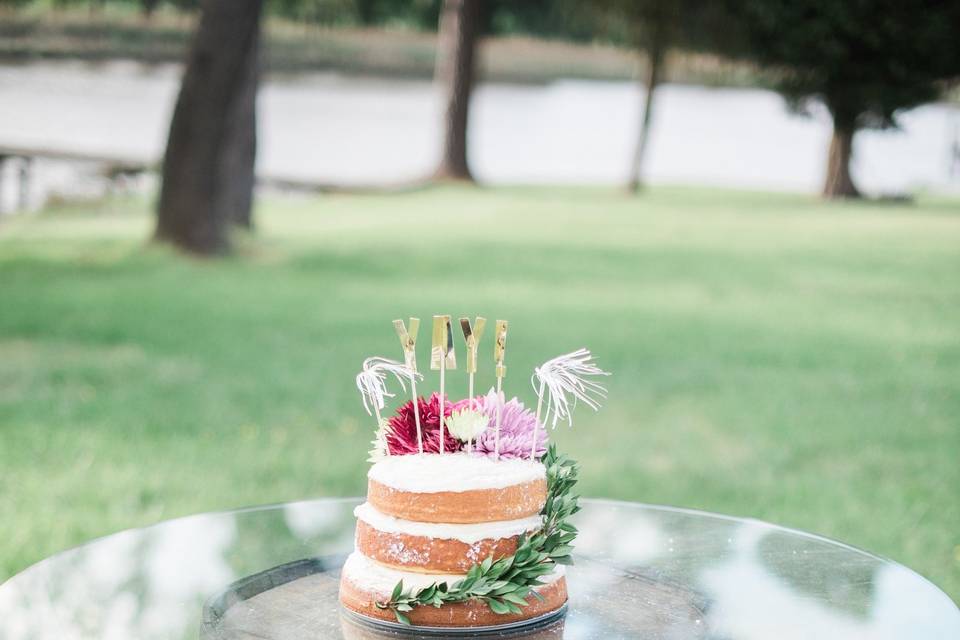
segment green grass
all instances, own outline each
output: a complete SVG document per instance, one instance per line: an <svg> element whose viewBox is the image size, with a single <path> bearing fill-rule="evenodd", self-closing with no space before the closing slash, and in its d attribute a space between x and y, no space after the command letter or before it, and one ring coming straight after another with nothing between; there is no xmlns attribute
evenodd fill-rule
<svg viewBox="0 0 960 640"><path fill-rule="evenodd" d="M588 189L448 189L391 196L330 196L263 204L256 237L243 239L240 256L220 261L198 261L146 243L151 223L144 203L118 201L99 207L64 208L0 223L0 578L66 546L106 533L188 513L316 496L356 495L364 492L365 455L372 428L353 387L353 375L367 355L400 356L390 320L407 315L476 314L511 320L506 391L530 398L528 374L536 362L586 344L612 372L608 405L600 414L581 412L574 430L558 429L555 439L584 463L584 494L692 507L759 518L832 536L906 563L960 598L960 205L928 199L915 206L860 203L825 205L803 196L657 188L638 200ZM483 360L480 387L491 383L491 366ZM454 393L466 386L454 375Z"/></svg>

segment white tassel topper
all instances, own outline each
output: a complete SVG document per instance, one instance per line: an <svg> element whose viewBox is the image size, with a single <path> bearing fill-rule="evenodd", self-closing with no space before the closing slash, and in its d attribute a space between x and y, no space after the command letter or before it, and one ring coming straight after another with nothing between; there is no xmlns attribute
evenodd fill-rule
<svg viewBox="0 0 960 640"><path fill-rule="evenodd" d="M560 420L566 420L568 425L572 425L572 412L579 400L596 411L600 408L600 403L606 396L606 388L589 378L596 376L606 376L611 375L598 367L592 360L592 356L589 350L582 348L576 351L553 358L535 369L530 381L537 393L538 401L536 417L539 425L545 396L547 401L546 413L542 416L544 426L549 421L554 429ZM536 433L534 435L534 447L531 452L531 460L535 455Z"/></svg>
<svg viewBox="0 0 960 640"><path fill-rule="evenodd" d="M400 384L403 390L407 391L405 381L413 381L421 376L406 365L395 361L380 357L369 357L363 363L362 370L356 377L356 385L361 394L364 407L368 414L372 415L376 411L378 425L381 421L380 412L385 406L386 398L395 396L386 389L386 379L388 374L392 374Z"/></svg>

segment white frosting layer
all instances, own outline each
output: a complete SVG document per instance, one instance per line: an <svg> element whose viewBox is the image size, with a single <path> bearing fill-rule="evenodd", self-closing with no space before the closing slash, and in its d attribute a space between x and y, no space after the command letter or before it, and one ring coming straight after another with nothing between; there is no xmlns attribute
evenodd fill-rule
<svg viewBox="0 0 960 640"><path fill-rule="evenodd" d="M469 544L488 539L508 538L542 528L542 517L538 515L520 519L469 524L448 524L416 522L397 518L380 512L367 502L355 508L354 515L375 529L382 532L441 539L457 540Z"/></svg>
<svg viewBox="0 0 960 640"><path fill-rule="evenodd" d="M451 492L504 488L545 478L546 474L544 465L538 461L511 459L496 460L486 456L461 453L450 454L426 454L389 456L373 465L367 474L369 478L379 483L401 491L418 493Z"/></svg>
<svg viewBox="0 0 960 640"><path fill-rule="evenodd" d="M417 590L438 582L446 582L451 585L465 576L463 575L437 574L427 574L399 571L383 566L355 551L347 559L342 570L343 577L362 590L369 591L388 597L399 580L403 580L404 588ZM553 572L540 578L543 583L551 583L565 574L563 565L557 565Z"/></svg>

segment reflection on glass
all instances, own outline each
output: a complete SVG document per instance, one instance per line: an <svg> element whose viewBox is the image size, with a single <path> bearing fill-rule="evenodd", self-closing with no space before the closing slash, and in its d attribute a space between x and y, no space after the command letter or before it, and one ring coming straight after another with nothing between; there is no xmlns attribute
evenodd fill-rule
<svg viewBox="0 0 960 640"><path fill-rule="evenodd" d="M405 633L401 636L397 632L381 630L359 622L346 615L341 615L341 633L344 640L396 640L401 637L406 640L435 640L439 637L436 633L428 635L419 633ZM500 633L495 636L499 640L555 640L568 637L565 633L565 618L560 619L532 629ZM461 634L452 635L444 637L470 637L469 632L465 631Z"/></svg>
<svg viewBox="0 0 960 640"><path fill-rule="evenodd" d="M161 526L118 534L45 561L13 579L0 590L0 629L11 638L142 638L146 640L186 637L198 622L185 610L184 602L196 602L235 576L223 559L223 554L233 541L235 533L231 516L196 516L169 522Z"/></svg>
<svg viewBox="0 0 960 640"><path fill-rule="evenodd" d="M775 636L787 640L813 637L858 640L893 640L897 638L947 639L960 637L960 614L945 595L925 580L909 570L823 539L787 531L758 522L743 522L733 538L734 556L703 573L702 583L712 602L708 618L710 628L723 636L746 640L759 640Z"/></svg>
<svg viewBox="0 0 960 640"><path fill-rule="evenodd" d="M563 623L531 637L611 640L616 638L758 640L772 638L953 640L960 637L960 612L945 594L910 570L826 540L760 523L679 510L588 500L576 523L581 528L576 565L569 570L570 609ZM340 563L353 544L353 500L322 500L176 520L145 529L121 533L48 559L0 585L0 640L92 639L195 640L199 637L235 638L367 638L374 632L345 625L336 598Z"/></svg>

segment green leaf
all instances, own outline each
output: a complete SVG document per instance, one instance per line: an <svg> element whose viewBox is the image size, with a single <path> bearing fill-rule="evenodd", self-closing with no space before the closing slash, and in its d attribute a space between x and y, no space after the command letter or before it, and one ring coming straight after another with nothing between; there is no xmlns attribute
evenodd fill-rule
<svg viewBox="0 0 960 640"><path fill-rule="evenodd" d="M503 615L511 612L510 608L505 604L499 601L494 599L490 599L487 603L489 608L495 613L498 614Z"/></svg>
<svg viewBox="0 0 960 640"><path fill-rule="evenodd" d="M521 614L522 610L515 604L510 602L504 602L510 612L516 614Z"/></svg>
<svg viewBox="0 0 960 640"><path fill-rule="evenodd" d="M517 604L521 606L525 606L529 603L522 597L514 593L506 593L501 596L503 600Z"/></svg>
<svg viewBox="0 0 960 640"><path fill-rule="evenodd" d="M398 600L401 595L403 591L403 583L402 578L396 585L393 590L390 600L394 601Z"/></svg>
<svg viewBox="0 0 960 640"><path fill-rule="evenodd" d="M481 566L481 573L486 574L490 569L493 562L493 556L491 555L482 561Z"/></svg>
<svg viewBox="0 0 960 640"><path fill-rule="evenodd" d="M398 622L404 625L410 626L411 623L408 617L395 609L394 613L396 618Z"/></svg>

